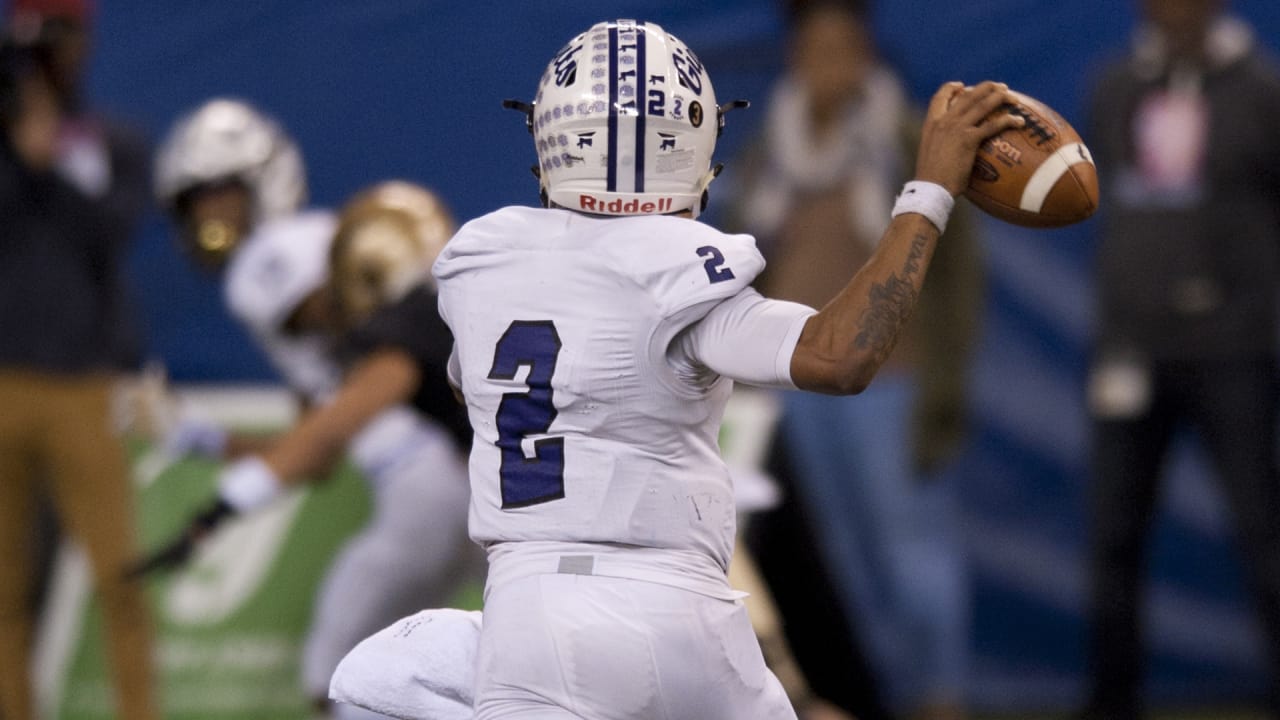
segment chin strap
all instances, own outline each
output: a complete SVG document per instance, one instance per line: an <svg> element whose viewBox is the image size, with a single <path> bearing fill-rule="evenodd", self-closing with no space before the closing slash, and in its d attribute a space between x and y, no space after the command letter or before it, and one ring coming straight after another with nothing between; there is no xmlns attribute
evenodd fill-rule
<svg viewBox="0 0 1280 720"><path fill-rule="evenodd" d="M535 104L513 99L507 99L502 102L503 108L519 111L524 115L526 127L530 135L534 135L534 118ZM542 207L550 207L548 192L542 181L540 168L536 165L529 168L539 183L539 196Z"/></svg>
<svg viewBox="0 0 1280 720"><path fill-rule="evenodd" d="M709 196L708 187L713 180L720 175L723 170L723 164L719 163L713 165L706 175L702 178L697 187L701 194L700 201L696 208L691 208L693 218L695 218L707 209L709 202ZM750 102L744 99L738 99L717 106L717 139L721 136L725 127L725 114L737 109L744 109L750 107Z"/></svg>
<svg viewBox="0 0 1280 720"><path fill-rule="evenodd" d="M723 105L717 106L717 138L723 133L725 125L725 114L736 109L744 109L750 107L750 102L743 99L739 99L727 102Z"/></svg>
<svg viewBox="0 0 1280 720"><path fill-rule="evenodd" d="M532 135L534 131L534 116L535 104L513 99L507 99L502 101L502 106L507 109L516 110L524 114L526 127L530 134Z"/></svg>
<svg viewBox="0 0 1280 720"><path fill-rule="evenodd" d="M723 164L717 163L711 167L699 182L695 189L701 193L700 201L696 208L690 208L692 213L692 217L696 219L701 213L705 211L709 203L709 193L708 188L710 184L723 170Z"/></svg>

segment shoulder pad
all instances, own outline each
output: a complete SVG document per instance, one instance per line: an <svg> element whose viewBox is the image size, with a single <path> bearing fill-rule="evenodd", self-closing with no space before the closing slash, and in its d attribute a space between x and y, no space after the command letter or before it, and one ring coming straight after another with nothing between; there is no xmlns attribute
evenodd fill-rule
<svg viewBox="0 0 1280 720"><path fill-rule="evenodd" d="M509 206L486 214L464 223L446 244L437 257L432 269L433 276L438 282L486 263L490 259L500 256L504 249L536 233L536 224L547 221L545 210L518 206Z"/></svg>
<svg viewBox="0 0 1280 720"><path fill-rule="evenodd" d="M631 236L609 243L619 256L617 266L648 291L665 317L690 306L731 297L750 285L764 268L765 263L751 235L724 233L701 222L676 217L640 217L615 223L616 230Z"/></svg>

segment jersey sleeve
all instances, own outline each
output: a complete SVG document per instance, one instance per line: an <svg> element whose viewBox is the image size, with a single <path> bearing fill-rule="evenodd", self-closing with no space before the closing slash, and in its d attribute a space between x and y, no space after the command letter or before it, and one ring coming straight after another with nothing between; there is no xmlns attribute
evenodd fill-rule
<svg viewBox="0 0 1280 720"><path fill-rule="evenodd" d="M702 366L721 376L752 385L785 389L795 389L790 372L791 358L805 323L817 311L802 304L765 298L753 289L747 288L731 298L715 305L702 318L681 333L672 344L669 359L678 372L696 379Z"/></svg>
<svg viewBox="0 0 1280 720"><path fill-rule="evenodd" d="M630 248L625 259L619 261L629 265L631 277L648 291L662 317L670 318L688 309L731 298L750 285L764 268L764 260L750 235L726 234L699 222L680 218L663 217L625 227L630 232L643 232L647 237L627 238L618 246ZM636 252L634 248L644 248L643 252Z"/></svg>

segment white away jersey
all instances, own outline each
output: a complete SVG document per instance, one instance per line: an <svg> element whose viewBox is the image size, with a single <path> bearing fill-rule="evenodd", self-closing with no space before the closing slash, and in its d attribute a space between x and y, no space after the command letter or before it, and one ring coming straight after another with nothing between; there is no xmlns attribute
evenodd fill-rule
<svg viewBox="0 0 1280 720"><path fill-rule="evenodd" d="M713 375L695 379L679 375L665 357L673 337L718 304L744 290L765 265L750 236L725 234L693 220L659 216L601 219L562 210L509 207L470 222L449 242L434 267L442 315L454 334L457 365L475 436L470 465L472 491L470 534L479 543L520 540L610 543L694 551L727 568L734 536L734 500L728 472L718 453L717 434L732 381Z"/></svg>
<svg viewBox="0 0 1280 720"><path fill-rule="evenodd" d="M323 401L339 386L340 374L337 365L332 361L328 342L322 338L309 335L292 335L285 332L284 324L301 301L325 282L328 276L328 254L337 221L333 214L325 211L310 211L271 220L258 227L234 254L226 270L224 290L226 304L236 318L246 326L289 386L314 401Z"/></svg>

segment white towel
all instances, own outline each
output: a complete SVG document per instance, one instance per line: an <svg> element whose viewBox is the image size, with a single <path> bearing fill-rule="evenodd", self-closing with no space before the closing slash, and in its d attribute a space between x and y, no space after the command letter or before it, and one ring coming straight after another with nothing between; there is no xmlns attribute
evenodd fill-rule
<svg viewBox="0 0 1280 720"><path fill-rule="evenodd" d="M425 610L400 620L364 640L346 655L335 671L330 683L329 698L404 720L471 720L473 714L475 667L482 616L481 612L445 608Z"/></svg>

